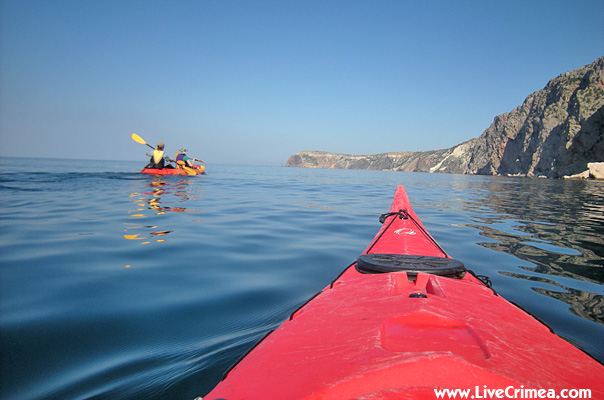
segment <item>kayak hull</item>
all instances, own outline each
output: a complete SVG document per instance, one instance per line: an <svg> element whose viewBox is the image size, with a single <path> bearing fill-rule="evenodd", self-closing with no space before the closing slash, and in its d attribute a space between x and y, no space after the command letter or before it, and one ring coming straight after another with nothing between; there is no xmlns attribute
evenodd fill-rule
<svg viewBox="0 0 604 400"><path fill-rule="evenodd" d="M155 169L145 168L139 172L146 174L161 175L197 175L205 173L205 166L201 165L195 165L194 168L180 169L182 168L173 168Z"/></svg>
<svg viewBox="0 0 604 400"><path fill-rule="evenodd" d="M604 366L556 335L546 326L519 308L499 296L478 277L460 268L460 263L453 261L427 232L411 208L404 188L399 186L389 214L385 214L383 226L363 255L328 286L260 342L228 372L224 379L203 399L435 399L435 389L468 389L475 398L486 398L486 390L508 390L500 393L514 395L516 390L549 390L590 389L592 398L604 398Z"/></svg>

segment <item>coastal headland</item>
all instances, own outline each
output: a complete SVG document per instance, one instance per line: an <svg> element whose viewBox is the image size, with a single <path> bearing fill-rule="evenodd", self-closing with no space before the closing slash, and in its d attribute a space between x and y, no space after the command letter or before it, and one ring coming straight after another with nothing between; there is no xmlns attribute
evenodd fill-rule
<svg viewBox="0 0 604 400"><path fill-rule="evenodd" d="M544 88L529 95L520 106L509 112L496 116L490 126L478 137L446 149L416 152L393 152L369 155L353 155L314 151L302 151L290 157L285 166L292 167L381 170L420 172L512 176L542 177L547 178L604 179L604 56L591 64L563 74L550 80Z"/></svg>

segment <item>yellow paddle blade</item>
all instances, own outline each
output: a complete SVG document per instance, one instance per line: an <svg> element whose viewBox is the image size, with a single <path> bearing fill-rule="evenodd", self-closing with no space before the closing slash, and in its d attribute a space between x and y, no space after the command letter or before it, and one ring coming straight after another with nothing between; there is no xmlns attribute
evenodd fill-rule
<svg viewBox="0 0 604 400"><path fill-rule="evenodd" d="M133 140L141 144L147 144L144 139L143 139L138 135L134 133L133 132L131 136L132 140Z"/></svg>
<svg viewBox="0 0 604 400"><path fill-rule="evenodd" d="M196 169L186 166L184 161L180 160L178 161L176 161L177 167L177 168L182 170L186 172L189 175L197 175L198 173L198 171Z"/></svg>

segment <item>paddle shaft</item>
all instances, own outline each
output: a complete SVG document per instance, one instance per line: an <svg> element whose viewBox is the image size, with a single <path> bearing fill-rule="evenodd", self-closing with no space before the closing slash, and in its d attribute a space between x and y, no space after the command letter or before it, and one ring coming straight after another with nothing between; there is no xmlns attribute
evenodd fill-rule
<svg viewBox="0 0 604 400"><path fill-rule="evenodd" d="M188 158L192 160L192 162L198 161L205 164L206 163L202 160L194 158L190 158L190 157ZM178 156L178 154L181 154L177 152L176 151L175 155Z"/></svg>

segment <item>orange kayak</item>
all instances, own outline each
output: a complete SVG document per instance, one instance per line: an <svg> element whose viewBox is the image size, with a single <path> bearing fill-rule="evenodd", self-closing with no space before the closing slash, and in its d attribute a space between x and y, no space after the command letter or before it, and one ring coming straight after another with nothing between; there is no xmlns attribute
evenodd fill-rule
<svg viewBox="0 0 604 400"><path fill-rule="evenodd" d="M186 167L182 168L171 168L155 169L145 168L139 172L141 173L158 175L197 175L205 173L205 166L201 165L194 165L194 168L190 168Z"/></svg>

